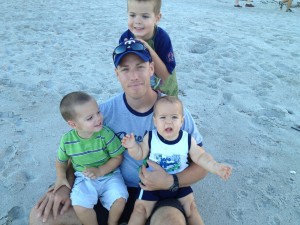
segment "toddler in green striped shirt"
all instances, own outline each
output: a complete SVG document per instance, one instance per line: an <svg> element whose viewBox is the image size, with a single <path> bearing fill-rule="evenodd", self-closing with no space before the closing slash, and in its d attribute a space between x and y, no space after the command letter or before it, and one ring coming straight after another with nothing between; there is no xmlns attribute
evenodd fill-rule
<svg viewBox="0 0 300 225"><path fill-rule="evenodd" d="M103 117L94 98L83 92L72 92L63 97L60 104L60 109L62 116L72 129L61 138L60 146L58 150L56 165L57 176L54 191L58 190L63 184L71 189L71 186L68 181L66 173L69 161L75 171L75 181L72 188L71 197L73 207L78 217L83 224L94 225L98 225L97 221L96 214L93 208L99 198L103 206L109 210L108 224L117 224L125 205L128 195L127 189L119 169L118 168L122 161L122 154L125 149L121 144L119 139L110 128L103 126Z"/></svg>

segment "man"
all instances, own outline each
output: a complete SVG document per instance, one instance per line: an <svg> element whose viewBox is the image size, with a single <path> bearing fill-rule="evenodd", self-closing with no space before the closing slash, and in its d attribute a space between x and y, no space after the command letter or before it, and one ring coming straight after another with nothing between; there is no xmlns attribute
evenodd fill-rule
<svg viewBox="0 0 300 225"><path fill-rule="evenodd" d="M110 127L121 140L128 133L135 132L137 142L141 142L145 133L154 128L152 117L153 117L153 106L160 94L152 89L150 85L150 78L154 71L154 66L149 52L141 42L136 40L130 40L122 43L116 47L113 56L116 76L124 91L124 93L118 95L100 105L100 109L104 117L104 124ZM150 161L147 163L154 168L152 172L147 171L143 165L140 171L139 168L143 161L137 161L131 158L125 150L123 161L120 168L130 195L122 217L120 222L127 222L132 211L137 191L139 186L146 190L176 190L180 186L187 186L201 179L206 175L206 171L202 168L193 163L184 171L176 175L177 180L171 175L167 174L160 166ZM53 194L52 190L42 197L30 214L30 225L45 224L74 224L80 224L72 208L70 209L69 189L63 186ZM148 223L154 225L162 224L166 225L171 224L185 225L186 222L182 207L175 198L170 200L158 202ZM182 129L186 130L193 135L199 145L202 145L202 139L189 112L185 109L185 122ZM105 217L106 212L99 206L96 211L100 216L99 225L106 224ZM195 202L191 210L197 210ZM73 180L71 175L69 180Z"/></svg>

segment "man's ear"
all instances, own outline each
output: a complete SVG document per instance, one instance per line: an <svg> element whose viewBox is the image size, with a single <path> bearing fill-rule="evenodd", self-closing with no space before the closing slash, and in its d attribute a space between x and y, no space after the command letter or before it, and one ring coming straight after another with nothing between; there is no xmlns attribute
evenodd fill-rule
<svg viewBox="0 0 300 225"><path fill-rule="evenodd" d="M118 70L119 69L115 68L115 74L118 80L119 80L119 77Z"/></svg>
<svg viewBox="0 0 300 225"><path fill-rule="evenodd" d="M70 120L66 122L68 123L68 125L74 129L77 127L75 122L71 120Z"/></svg>
<svg viewBox="0 0 300 225"><path fill-rule="evenodd" d="M154 61L150 62L150 63L151 77L154 73L155 69L154 65Z"/></svg>

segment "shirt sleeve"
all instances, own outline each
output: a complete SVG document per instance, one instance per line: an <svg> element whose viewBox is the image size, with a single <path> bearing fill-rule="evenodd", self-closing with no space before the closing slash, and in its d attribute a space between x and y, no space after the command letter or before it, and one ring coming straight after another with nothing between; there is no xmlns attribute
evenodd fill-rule
<svg viewBox="0 0 300 225"><path fill-rule="evenodd" d="M123 43L125 39L129 40L130 38L134 38L134 36L132 32L128 29L128 30L124 32L121 36L119 40L119 45L122 41Z"/></svg>
<svg viewBox="0 0 300 225"><path fill-rule="evenodd" d="M103 128L104 129L106 130L105 139L105 140L107 148L107 151L111 158L115 157L123 153L125 149L122 145L120 140L119 139L111 129L107 127Z"/></svg>
<svg viewBox="0 0 300 225"><path fill-rule="evenodd" d="M65 148L65 141L63 137L60 142L60 145L58 151L57 157L58 161L63 162L61 163L66 163L69 159L70 158L67 154Z"/></svg>
<svg viewBox="0 0 300 225"><path fill-rule="evenodd" d="M173 70L175 69L176 63L172 45L171 40L169 36L166 31L165 31L161 28L159 27L158 26L156 35L154 39L154 47L155 51L166 66L169 73L172 74Z"/></svg>
<svg viewBox="0 0 300 225"><path fill-rule="evenodd" d="M201 135L196 126L195 122L190 113L185 107L184 110L184 123L182 127L182 129L188 132L188 133L192 135L192 136L196 141L196 143L200 146L202 146L202 143L203 139Z"/></svg>

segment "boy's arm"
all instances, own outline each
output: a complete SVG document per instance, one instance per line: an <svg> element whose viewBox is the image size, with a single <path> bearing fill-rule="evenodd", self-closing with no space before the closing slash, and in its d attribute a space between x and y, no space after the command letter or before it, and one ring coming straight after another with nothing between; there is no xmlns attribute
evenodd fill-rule
<svg viewBox="0 0 300 225"><path fill-rule="evenodd" d="M141 39L137 39L140 41L146 46L150 53L153 61L154 63L154 71L156 75L164 81L167 80L167 79L170 74L165 64L158 55L148 44L148 43Z"/></svg>
<svg viewBox="0 0 300 225"><path fill-rule="evenodd" d="M135 140L134 134L132 132L131 134L127 134L122 140L121 142L124 147L127 148L128 152L129 152L130 156L137 160L141 160L145 159L148 155L149 151L148 140L148 132L145 136L142 143L137 143Z"/></svg>
<svg viewBox="0 0 300 225"><path fill-rule="evenodd" d="M54 189L54 192L60 188L60 187L64 185L71 189L70 185L67 179L67 170L68 164L63 162L61 162L58 160L56 160L56 170L57 176Z"/></svg>
<svg viewBox="0 0 300 225"><path fill-rule="evenodd" d="M190 155L193 162L202 167L208 171L219 176L225 180L227 180L229 177L231 173L231 167L223 164L219 163L213 159L213 157L209 154L201 147L197 145L195 140L196 139L192 138L190 151Z"/></svg>
<svg viewBox="0 0 300 225"><path fill-rule="evenodd" d="M110 159L103 165L96 168L88 168L83 172L85 176L86 176L92 179L97 179L95 178L103 176L113 171L120 166L121 163L123 159L123 155L121 154L117 156Z"/></svg>

